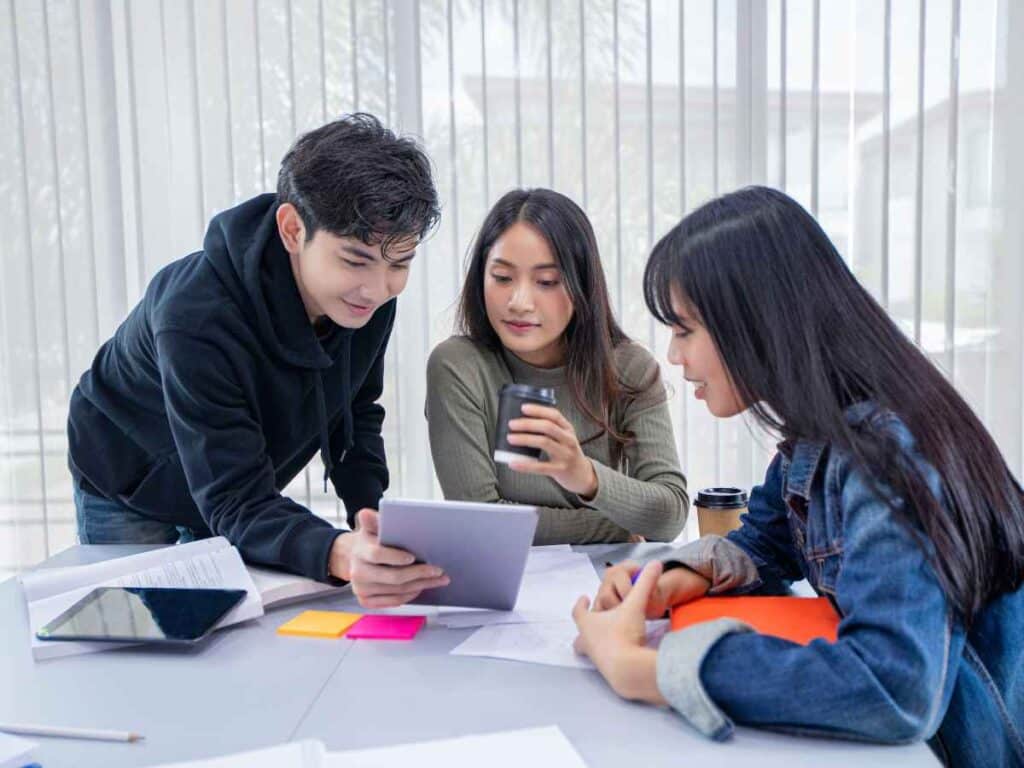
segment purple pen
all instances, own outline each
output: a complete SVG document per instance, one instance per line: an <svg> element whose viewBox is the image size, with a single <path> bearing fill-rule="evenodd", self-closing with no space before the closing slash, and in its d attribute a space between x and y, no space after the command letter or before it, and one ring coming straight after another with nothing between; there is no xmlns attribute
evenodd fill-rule
<svg viewBox="0 0 1024 768"><path fill-rule="evenodd" d="M631 584L635 585L635 584L642 572L643 566L630 576ZM615 565L609 561L605 563L606 568L610 568Z"/></svg>

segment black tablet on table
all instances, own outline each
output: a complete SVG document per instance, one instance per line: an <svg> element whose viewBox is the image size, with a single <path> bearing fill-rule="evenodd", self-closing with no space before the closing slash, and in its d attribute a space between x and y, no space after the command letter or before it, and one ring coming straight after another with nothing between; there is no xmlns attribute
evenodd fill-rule
<svg viewBox="0 0 1024 768"><path fill-rule="evenodd" d="M246 590L139 587L101 587L93 590L38 631L37 636L40 640L70 641L149 642L167 644L194 644L206 637L223 617L247 595Z"/></svg>

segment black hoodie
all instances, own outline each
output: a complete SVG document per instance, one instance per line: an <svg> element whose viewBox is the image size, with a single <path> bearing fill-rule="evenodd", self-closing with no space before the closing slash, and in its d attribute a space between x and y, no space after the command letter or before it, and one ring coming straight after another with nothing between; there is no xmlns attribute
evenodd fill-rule
<svg viewBox="0 0 1024 768"><path fill-rule="evenodd" d="M279 567L320 580L328 580L328 553L339 530L279 493L319 450L337 494L344 501L350 522L361 507L376 507L388 483L381 428L385 412L377 402L382 390L384 353L396 313L393 300L378 309L365 327L353 331L332 324L318 339L304 307L276 226L276 195L261 195L213 218L200 251L168 265L154 277L141 301L100 351L72 394L68 427L70 469L83 490L120 502L148 517L227 537L248 561Z"/></svg>

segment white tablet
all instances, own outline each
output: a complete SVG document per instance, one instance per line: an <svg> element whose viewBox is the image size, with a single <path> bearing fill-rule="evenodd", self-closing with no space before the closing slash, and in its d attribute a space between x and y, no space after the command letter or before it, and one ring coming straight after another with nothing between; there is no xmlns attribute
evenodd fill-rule
<svg viewBox="0 0 1024 768"><path fill-rule="evenodd" d="M530 506L465 502L382 499L380 503L379 539L381 544L406 550L416 556L417 560L441 567L450 579L449 586L424 591L412 603L510 610L514 608L539 515L537 508Z"/></svg>

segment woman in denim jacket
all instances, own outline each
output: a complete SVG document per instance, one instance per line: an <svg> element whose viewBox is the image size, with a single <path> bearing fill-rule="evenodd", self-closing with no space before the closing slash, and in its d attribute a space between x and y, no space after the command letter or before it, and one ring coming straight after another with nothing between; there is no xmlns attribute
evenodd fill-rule
<svg viewBox="0 0 1024 768"><path fill-rule="evenodd" d="M683 219L653 250L644 275L645 298L652 313L675 331L668 355L716 417L728 417L746 410L783 438L763 484L753 489L742 527L723 538L709 535L681 548L669 562L648 564L632 587L638 564L626 563L609 569L592 608L583 597L573 610L579 629L576 650L589 656L616 692L627 698L672 706L693 726L714 739L728 738L735 722L795 732L895 743L926 739L940 758L950 765L1024 766L1024 509L1021 489L985 428L945 378L907 338L856 280L816 221L790 197L767 188L748 188L712 201ZM724 618L668 634L657 651L644 648L644 618L660 617L669 606L708 594L780 594L801 578L830 599L841 617L836 643L818 639L805 646L750 631L743 623Z"/></svg>

